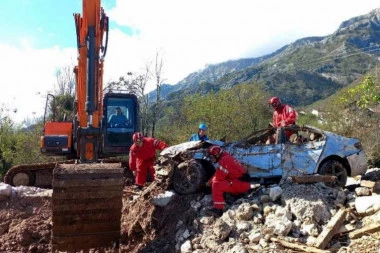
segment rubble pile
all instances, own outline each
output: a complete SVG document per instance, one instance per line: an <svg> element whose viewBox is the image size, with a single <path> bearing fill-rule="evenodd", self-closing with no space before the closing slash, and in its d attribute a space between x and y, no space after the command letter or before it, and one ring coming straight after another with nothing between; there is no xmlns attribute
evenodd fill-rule
<svg viewBox="0 0 380 253"><path fill-rule="evenodd" d="M124 186L121 240L119 249L94 249L89 252L166 252L197 253L228 252L337 252L341 253L358 252L380 252L380 200L379 189L380 169L371 169L360 179L350 179L352 183L343 189L327 187L321 182L303 184L295 183L289 178L276 185L263 185L242 195L226 195L226 205L223 215L218 218L207 216L204 211L208 207L213 206L210 192L187 195L179 195L172 192L168 178L162 177L148 186L141 192L137 192L129 185ZM51 219L52 210L51 191L29 187L13 187L0 183L0 252L51 252L50 240L52 224Z"/></svg>

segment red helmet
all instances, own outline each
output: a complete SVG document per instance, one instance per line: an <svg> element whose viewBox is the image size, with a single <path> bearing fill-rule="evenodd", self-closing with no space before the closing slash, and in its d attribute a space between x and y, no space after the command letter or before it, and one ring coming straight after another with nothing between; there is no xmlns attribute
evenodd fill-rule
<svg viewBox="0 0 380 253"><path fill-rule="evenodd" d="M143 138L143 137L142 133L138 132L135 132L133 135L133 141L136 142L138 140L142 140Z"/></svg>
<svg viewBox="0 0 380 253"><path fill-rule="evenodd" d="M274 108L278 108L280 105L281 107L281 103L278 97L272 97L268 100L268 104L273 106Z"/></svg>
<svg viewBox="0 0 380 253"><path fill-rule="evenodd" d="M222 150L219 146L215 145L211 145L213 146L210 146L208 151L209 153L209 155L211 155L215 156L221 153L222 151Z"/></svg>
<svg viewBox="0 0 380 253"><path fill-rule="evenodd" d="M276 103L280 102L279 98L277 97L271 97L268 102L268 104L273 105L271 104Z"/></svg>

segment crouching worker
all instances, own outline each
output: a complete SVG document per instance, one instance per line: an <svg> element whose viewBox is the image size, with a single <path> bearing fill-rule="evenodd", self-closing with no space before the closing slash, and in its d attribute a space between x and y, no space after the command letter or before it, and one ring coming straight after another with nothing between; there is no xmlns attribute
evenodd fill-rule
<svg viewBox="0 0 380 253"><path fill-rule="evenodd" d="M153 182L154 178L155 171L153 166L156 160L156 150L163 150L169 146L164 142L150 137L145 137L139 132L135 132L132 137L134 144L131 146L129 156L129 166L135 177L135 183L138 190L142 189L147 179L148 172Z"/></svg>
<svg viewBox="0 0 380 253"><path fill-rule="evenodd" d="M250 189L258 186L238 179L243 176L246 172L245 168L232 156L227 152L222 149L218 146L212 145L208 151L209 156L212 163L218 163L214 176L205 184L212 187L213 208L205 210L206 214L218 217L222 215L225 204L224 193L239 194L244 193Z"/></svg>

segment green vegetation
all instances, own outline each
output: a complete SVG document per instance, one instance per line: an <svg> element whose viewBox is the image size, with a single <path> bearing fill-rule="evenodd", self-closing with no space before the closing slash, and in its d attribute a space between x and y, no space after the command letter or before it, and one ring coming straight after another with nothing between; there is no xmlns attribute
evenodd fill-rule
<svg viewBox="0 0 380 253"><path fill-rule="evenodd" d="M158 130L160 136L172 144L183 142L188 140L191 134L197 132L197 126L201 123L205 123L209 126L208 133L211 139L220 139L226 136L226 140L236 140L244 137L252 131L267 127L269 121L271 121L272 109L268 107L267 100L270 95L265 93L260 86L254 86L246 84L242 84L227 90L222 90L219 92L211 92L204 95L201 93L187 96L175 105L166 107L158 126Z"/></svg>
<svg viewBox="0 0 380 253"><path fill-rule="evenodd" d="M42 128L40 124L35 125L27 129L21 129L21 127L16 125L8 116L1 115L0 130L0 179L10 167L14 165L21 164L28 164L38 162L43 162L46 158L40 155L39 144L40 137Z"/></svg>

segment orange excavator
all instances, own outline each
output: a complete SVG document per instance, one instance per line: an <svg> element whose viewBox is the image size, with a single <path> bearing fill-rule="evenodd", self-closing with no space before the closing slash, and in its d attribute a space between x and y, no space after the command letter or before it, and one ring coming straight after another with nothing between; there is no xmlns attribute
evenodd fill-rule
<svg viewBox="0 0 380 253"><path fill-rule="evenodd" d="M77 37L78 57L78 63L74 70L76 81L74 109L75 116L72 121L57 121L53 120L45 122L40 144L41 152L46 155L66 157L63 161L47 163L18 165L9 169L4 179L5 183L15 186L23 185L52 188L53 211L52 246L53 252L63 250L73 251L103 246L107 246L118 241L120 236L120 223L122 202L123 178L123 163L119 160L111 158L128 154L134 132L139 131L138 99L134 94L112 91L104 92L103 85L103 65L108 43L109 20L100 4L100 0L82 0L82 15L78 13L74 14ZM54 104L54 95L48 95L46 106ZM45 109L45 116L49 110Z"/></svg>
<svg viewBox="0 0 380 253"><path fill-rule="evenodd" d="M76 80L76 88L74 108L75 112L74 121L57 121L53 120L45 122L40 144L41 152L49 156L63 157L67 160L57 163L74 163L77 159L81 163L96 163L100 161L105 163L113 157L119 157L123 155L128 155L129 149L132 144L132 136L134 132L139 131L139 109L136 95L125 92L108 91L104 95L103 86L103 66L108 44L108 18L100 4L100 0L83 0L83 17L78 13L74 14L75 24L77 35L78 57L78 64L74 69ZM50 188L52 184L52 174L57 162L52 163L30 164L16 165L8 170L4 182L14 186L24 185ZM49 105L54 104L55 97L49 93L47 97L44 121L47 116ZM113 124L109 119L122 118L119 124ZM119 111L119 115L112 115L115 111Z"/></svg>

